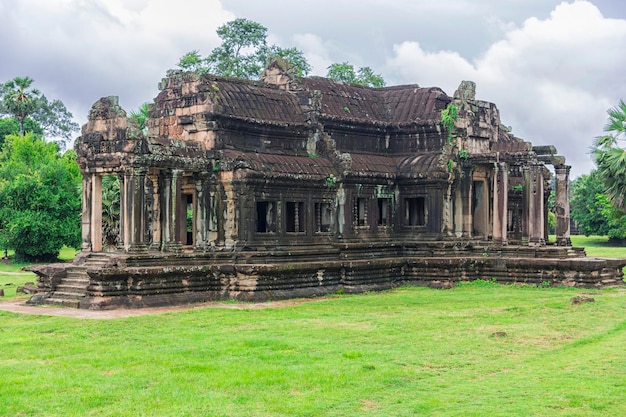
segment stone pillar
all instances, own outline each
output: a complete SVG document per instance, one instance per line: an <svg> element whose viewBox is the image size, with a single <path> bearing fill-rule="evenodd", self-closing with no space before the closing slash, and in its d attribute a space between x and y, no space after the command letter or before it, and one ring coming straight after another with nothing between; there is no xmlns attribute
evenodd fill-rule
<svg viewBox="0 0 626 417"><path fill-rule="evenodd" d="M571 167L572 166L564 165L555 166L556 189L555 194L556 220L556 244L560 246L571 246L570 231L570 213L569 190L569 175Z"/></svg>
<svg viewBox="0 0 626 417"><path fill-rule="evenodd" d="M131 182L130 177L130 172L126 172L119 176L120 186L120 232L121 248L126 251L129 247L131 242L131 229L130 212L131 202L130 197L132 194L130 187Z"/></svg>
<svg viewBox="0 0 626 417"><path fill-rule="evenodd" d="M209 186L210 173L201 173L195 177L195 186L196 196L194 213L195 211L195 234L194 243L195 241L194 251L199 252L204 252L208 250L210 246L209 239L209 232L211 203L210 202L211 198L208 186Z"/></svg>
<svg viewBox="0 0 626 417"><path fill-rule="evenodd" d="M508 165L505 163L499 162L494 165L493 180L493 237L493 241L500 244L507 244L507 228L508 206Z"/></svg>
<svg viewBox="0 0 626 417"><path fill-rule="evenodd" d="M531 190L530 181L530 169L528 165L525 165L521 167L523 180L522 199L522 206L521 229L522 236L521 243L523 245L529 245L529 234L530 212L530 188Z"/></svg>
<svg viewBox="0 0 626 417"><path fill-rule="evenodd" d="M455 193L454 218L454 225L455 235L458 237L471 237L472 235L473 224L472 211L472 173L468 170L464 170L462 176L457 181Z"/></svg>
<svg viewBox="0 0 626 417"><path fill-rule="evenodd" d="M160 188L159 175L155 173L149 174L149 178L152 183L152 192L153 210L150 228L152 231L152 240L151 249L160 250L161 240L161 232L160 213L161 209Z"/></svg>
<svg viewBox="0 0 626 417"><path fill-rule="evenodd" d="M91 244L93 252L101 252L103 248L102 237L102 177L97 174L92 174L92 178L91 182L92 188L91 223Z"/></svg>
<svg viewBox="0 0 626 417"><path fill-rule="evenodd" d="M182 244L178 237L178 210L180 195L180 170L174 170L163 174L162 199L162 224L161 228L162 236L162 251L178 252L182 251Z"/></svg>
<svg viewBox="0 0 626 417"><path fill-rule="evenodd" d="M91 230L92 202L92 178L90 174L84 173L82 183L82 202L81 227L82 237L81 250L87 252L92 251Z"/></svg>
<svg viewBox="0 0 626 417"><path fill-rule="evenodd" d="M544 235L544 195L543 184L544 186L542 165L534 164L529 167L528 202L528 224L529 246L540 246L545 244Z"/></svg>
<svg viewBox="0 0 626 417"><path fill-rule="evenodd" d="M452 183L448 183L448 186L445 191L444 197L443 212L443 216L442 233L449 236L453 235L455 231L454 228L453 198L452 191ZM392 212L390 208L389 213ZM389 221L388 224L392 224Z"/></svg>
<svg viewBox="0 0 626 417"><path fill-rule="evenodd" d="M145 179L146 171L143 169L133 169L129 178L127 178L129 183L126 188L129 193L127 199L129 206L127 211L129 215L128 217L129 221L128 225L130 230L130 240L127 251L135 253L148 251L144 241L145 223Z"/></svg>

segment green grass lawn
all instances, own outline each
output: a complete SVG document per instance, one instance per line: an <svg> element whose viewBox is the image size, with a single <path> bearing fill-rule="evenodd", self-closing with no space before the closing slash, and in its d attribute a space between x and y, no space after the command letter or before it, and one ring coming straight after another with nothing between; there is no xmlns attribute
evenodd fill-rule
<svg viewBox="0 0 626 417"><path fill-rule="evenodd" d="M598 291L564 288L539 288L524 286L503 286L481 281L446 290L406 287L387 292L332 297L296 305L259 309L209 308L111 320L93 320L17 314L0 311L0 416L469 416L626 416L626 362L622 351L626 343L626 291L611 289ZM596 301L573 306L572 297L583 294Z"/></svg>
<svg viewBox="0 0 626 417"><path fill-rule="evenodd" d="M9 262L4 262L0 261L0 289L4 290L4 297L0 297L0 301L16 298L16 290L18 286L22 286L28 282L36 282L36 276L33 272L24 271L23 268L30 265L29 263L22 263L13 261L14 254L11 250L9 253ZM77 252L76 250L68 247L63 247L59 254L59 261L68 261L73 259ZM29 295L17 294L17 297L22 298L29 298Z"/></svg>
<svg viewBox="0 0 626 417"><path fill-rule="evenodd" d="M587 416L626 415L626 364L622 351L626 341L626 294L617 290L592 291L595 302L572 306L570 299L585 292L573 289L502 286L480 282L450 289L402 288L390 292L335 297L293 306L262 309L210 308L112 320L90 320L0 313L0 416L411 416L416 415L463 416Z"/></svg>
<svg viewBox="0 0 626 417"><path fill-rule="evenodd" d="M588 256L609 257L613 257L626 258L626 246L616 246L608 243L608 237L604 236L590 236L588 237L580 235L582 236L572 236L571 238L573 246L581 246L585 247Z"/></svg>

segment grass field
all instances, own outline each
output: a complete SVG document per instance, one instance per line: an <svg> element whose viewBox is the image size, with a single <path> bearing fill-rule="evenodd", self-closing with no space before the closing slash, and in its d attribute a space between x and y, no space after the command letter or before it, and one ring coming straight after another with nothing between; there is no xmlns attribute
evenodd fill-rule
<svg viewBox="0 0 626 417"><path fill-rule="evenodd" d="M592 291L576 289L506 286L480 281L447 290L403 287L389 292L334 297L277 308L237 308L225 302L222 308L197 309L157 315L108 320L91 320L14 314L0 311L0 416L477 416L626 416L626 363L622 350L626 343L626 291L611 289ZM573 306L571 298L582 294L596 301Z"/></svg>
<svg viewBox="0 0 626 417"><path fill-rule="evenodd" d="M0 301L16 298L16 290L18 286L21 286L28 282L36 282L36 275L31 272L25 271L22 269L30 264L15 262L13 259L14 254L9 251L9 262L4 262L0 261L0 289L4 290L5 297L0 297ZM67 247L63 247L60 252L59 257L59 261L68 261L74 258L77 252L76 250ZM23 298L27 298L30 296L24 294L20 295L18 293L17 297Z"/></svg>

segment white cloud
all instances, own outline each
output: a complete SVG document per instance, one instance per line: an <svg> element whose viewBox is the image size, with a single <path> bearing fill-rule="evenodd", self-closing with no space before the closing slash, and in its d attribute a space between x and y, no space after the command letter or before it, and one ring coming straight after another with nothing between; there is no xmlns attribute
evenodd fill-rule
<svg viewBox="0 0 626 417"><path fill-rule="evenodd" d="M49 96L61 99L79 120L83 120L89 107L102 95L119 95L123 106L129 110L137 107L141 102L150 100L156 95L158 80L164 76L167 69L175 67L180 57L188 51L195 49L208 52L218 44L215 28L234 17L231 13L224 10L219 0L180 0L174 3L166 0L36 0L22 0L4 11L3 24L0 28L0 46L4 52L3 60L12 64L0 67L0 79L7 80L17 76L28 75L35 79L37 87Z"/></svg>
<svg viewBox="0 0 626 417"><path fill-rule="evenodd" d="M294 39L295 47L301 50L305 55L312 68L312 75L325 76L327 72L327 68L335 61L331 60L329 51L334 48L328 42L324 42L320 36L308 33L304 34L298 34L294 35Z"/></svg>
<svg viewBox="0 0 626 417"><path fill-rule="evenodd" d="M451 95L462 79L476 80L478 97L496 103L500 109L503 122L512 125L515 134L536 144L554 144L573 166L572 172L576 175L590 170L593 166L588 153L594 137L601 134L606 118L606 110L626 96L626 85L623 81L623 70L626 66L626 56L621 52L626 44L626 20L604 18L596 6L585 0L559 4L546 19L529 18L521 26L510 29L503 38L489 47L481 57L470 62L455 52L447 51L428 52L423 50L417 42L405 42L394 47L394 56L388 60L386 73L397 75L402 82L416 82L423 86L438 85Z"/></svg>

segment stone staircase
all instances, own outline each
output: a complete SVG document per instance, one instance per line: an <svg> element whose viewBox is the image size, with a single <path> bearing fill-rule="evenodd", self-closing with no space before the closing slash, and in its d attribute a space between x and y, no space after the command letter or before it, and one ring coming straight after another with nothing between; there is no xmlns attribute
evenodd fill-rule
<svg viewBox="0 0 626 417"><path fill-rule="evenodd" d="M86 261L83 265L75 265L69 266L66 270L66 275L56 287L45 299L45 304L52 305L75 308L79 308L80 302L86 295L86 290L89 283L89 277L86 272L88 268L97 268L108 264L109 258L106 254L95 253L89 255Z"/></svg>

